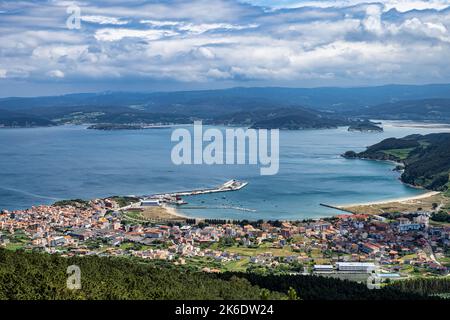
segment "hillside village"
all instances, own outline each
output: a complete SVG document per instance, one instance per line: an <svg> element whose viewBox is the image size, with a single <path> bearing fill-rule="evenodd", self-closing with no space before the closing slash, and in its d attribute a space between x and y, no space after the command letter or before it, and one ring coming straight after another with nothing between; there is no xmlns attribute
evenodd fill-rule
<svg viewBox="0 0 450 320"><path fill-rule="evenodd" d="M127 221L119 202L112 199L96 199L85 203L69 202L63 205L37 206L26 210L2 211L0 215L0 245L13 250L22 249L40 251L67 256L81 255L122 256L145 259L166 260L175 264L190 265L195 269L207 272L236 271L282 272L287 273L318 274L345 277L352 273L366 273L375 267L393 278L402 278L423 275L447 275L450 270L450 227L446 225L430 225L429 212L415 212L392 219L380 216L359 214L348 214L322 219L295 222L267 221L250 222L246 221L214 221L189 219L182 222L139 223Z"/></svg>

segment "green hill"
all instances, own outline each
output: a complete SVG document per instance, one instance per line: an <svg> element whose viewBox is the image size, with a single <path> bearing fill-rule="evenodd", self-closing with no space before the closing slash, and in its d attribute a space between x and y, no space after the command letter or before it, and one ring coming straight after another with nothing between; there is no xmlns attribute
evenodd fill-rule
<svg viewBox="0 0 450 320"><path fill-rule="evenodd" d="M347 158L354 158L378 160L388 160L400 162L404 165L404 171L401 176L402 181L411 185L423 187L427 189L439 191L445 191L449 189L450 159L450 133L437 133L439 134L419 135L411 135L400 139L390 138L369 147L364 152L358 153L351 151L346 152L343 156Z"/></svg>

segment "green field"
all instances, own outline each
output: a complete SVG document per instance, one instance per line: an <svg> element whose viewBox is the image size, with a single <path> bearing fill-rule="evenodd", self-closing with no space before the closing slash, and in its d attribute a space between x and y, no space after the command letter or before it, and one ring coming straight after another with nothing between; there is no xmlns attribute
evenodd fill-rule
<svg viewBox="0 0 450 320"><path fill-rule="evenodd" d="M383 152L386 154L399 158L400 160L404 160L408 158L409 154L416 148L406 148L404 149L394 149L384 150Z"/></svg>
<svg viewBox="0 0 450 320"><path fill-rule="evenodd" d="M262 244L256 248L243 247L239 246L235 246L227 248L223 248L225 249L223 250L231 253L235 253L244 256L254 256L256 255L270 252L271 253L275 256L282 256L280 257L289 256L295 254L290 247L286 246L282 248L273 248L271 247L272 243L264 243Z"/></svg>

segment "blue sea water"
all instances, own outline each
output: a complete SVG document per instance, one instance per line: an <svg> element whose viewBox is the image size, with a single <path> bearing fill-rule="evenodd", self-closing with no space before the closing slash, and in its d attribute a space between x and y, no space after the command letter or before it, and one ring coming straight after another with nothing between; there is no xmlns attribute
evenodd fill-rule
<svg viewBox="0 0 450 320"><path fill-rule="evenodd" d="M280 170L276 176L261 176L258 166L239 165L229 166L186 165L180 166L173 165L170 157L173 144L170 140L172 128L131 131L104 131L88 130L83 126L67 126L48 128L0 129L0 208L11 209L20 209L39 204L49 204L61 199L104 197L114 195L141 195L206 187L213 187L233 178L248 181L249 185L240 191L185 198L190 204L181 210L188 215L198 217L240 219L296 219L311 218L336 214L334 210L321 207L320 203L341 204L390 199L415 195L424 192L401 184L398 180L398 173L392 171L393 164L382 162L343 159L339 155L348 150L362 151L367 146L378 142L387 137L402 137L409 134L448 131L448 129L419 128L411 126L399 126L392 122L385 122L385 133L369 133L349 132L344 128L325 130L284 131L280 133Z"/></svg>

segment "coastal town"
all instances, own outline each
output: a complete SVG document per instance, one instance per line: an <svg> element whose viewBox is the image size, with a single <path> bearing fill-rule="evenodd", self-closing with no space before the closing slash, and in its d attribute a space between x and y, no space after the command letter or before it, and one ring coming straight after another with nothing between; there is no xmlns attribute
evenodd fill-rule
<svg viewBox="0 0 450 320"><path fill-rule="evenodd" d="M430 223L430 212L419 211L398 215L343 214L328 218L300 221L254 221L202 220L168 214L150 218L142 213L149 212L174 212L173 208L158 201L124 197L115 197L105 199L64 201L51 205L36 206L26 210L0 211L0 245L12 250L32 250L67 256L81 255L118 256L151 260L163 260L178 265L186 265L203 272L243 271L287 273L292 274L317 274L355 280L375 269L386 277L394 280L417 276L446 276L450 270L450 225Z"/></svg>

